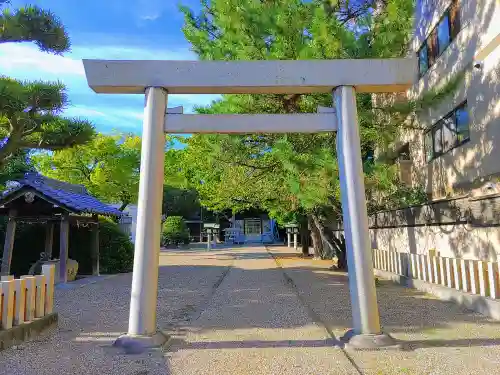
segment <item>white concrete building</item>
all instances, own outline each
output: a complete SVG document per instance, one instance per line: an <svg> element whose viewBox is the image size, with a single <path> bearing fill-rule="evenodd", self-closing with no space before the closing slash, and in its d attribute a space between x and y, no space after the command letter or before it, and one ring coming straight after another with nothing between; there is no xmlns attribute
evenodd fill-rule
<svg viewBox="0 0 500 375"><path fill-rule="evenodd" d="M443 101L435 109L430 109L418 116L418 124L428 130L408 130L403 133L394 148L400 155L403 181L414 186L424 186L431 199L460 196L465 193L480 194L500 192L498 181L500 175L500 2L496 0L418 0L417 4L414 36L411 43L411 52L419 58L419 71L414 84L408 93L409 97L416 97L429 90L434 89L460 74L465 74L458 90Z"/></svg>
<svg viewBox="0 0 500 375"><path fill-rule="evenodd" d="M410 186L424 188L433 204L428 206L429 212L443 212L453 206L460 206L462 219L444 224L441 218L419 223L414 220L419 215L411 211L399 212L402 219L396 224L375 225L376 229L371 230L373 248L418 254L428 254L432 249L442 256L498 261L500 257L500 222L499 213L500 191L500 0L418 0L417 4L414 35L411 42L411 55L418 57L419 67L414 84L407 94L411 99L438 87L459 74L464 76L457 90L449 95L434 108L426 110L417 116L417 125L423 129L403 131L392 150L398 157L402 180ZM465 217L468 208L475 217L472 221Z"/></svg>

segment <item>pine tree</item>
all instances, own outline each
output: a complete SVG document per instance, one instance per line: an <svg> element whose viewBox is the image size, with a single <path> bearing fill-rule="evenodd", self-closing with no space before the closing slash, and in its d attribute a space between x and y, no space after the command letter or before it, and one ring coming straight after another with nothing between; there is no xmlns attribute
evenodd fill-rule
<svg viewBox="0 0 500 375"><path fill-rule="evenodd" d="M196 14L186 7L181 8L185 15L184 33L199 58L205 60L330 59L404 56L410 35L412 8L412 0L345 1L257 0L243 2L236 0L202 0L202 11ZM267 210L282 222L292 220L301 221L303 227L310 226L313 230L313 244L317 255L321 255L323 242L330 244L331 250L342 251L342 241L333 237L326 227L328 223L342 220L334 133L321 134L197 135L187 141L188 145L184 155L183 169L199 192L203 203L211 209L220 210L231 208L235 210L257 207ZM377 121L370 95L362 94L357 97L367 193L395 188L397 181L394 167L373 162L372 156L374 148L393 140L397 123ZM283 113L316 112L318 106L331 106L331 95L227 95L205 108L197 108L198 113Z"/></svg>
<svg viewBox="0 0 500 375"><path fill-rule="evenodd" d="M70 40L64 27L59 19L52 13L37 6L27 6L21 8L12 10L8 8L3 9L2 14L0 14L0 43L13 42L34 42L42 51L56 53L60 54L69 50L70 46ZM0 8L9 2L6 0L0 0Z"/></svg>
<svg viewBox="0 0 500 375"><path fill-rule="evenodd" d="M0 76L0 168L12 160L32 149L58 150L87 142L95 132L93 126L86 120L61 117L61 113L69 103L64 85L58 82L46 82L42 81L26 82ZM60 20L50 12L34 6L13 10L6 8L0 16L0 43L15 42L33 42L43 51L58 54L69 50L70 44L69 38ZM8 2L0 0L0 7Z"/></svg>

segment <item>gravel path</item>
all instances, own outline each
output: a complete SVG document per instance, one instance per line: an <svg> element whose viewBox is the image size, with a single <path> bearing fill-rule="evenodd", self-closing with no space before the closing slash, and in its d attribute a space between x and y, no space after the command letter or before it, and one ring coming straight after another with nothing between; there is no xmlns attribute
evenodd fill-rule
<svg viewBox="0 0 500 375"><path fill-rule="evenodd" d="M168 364L161 352L129 356L119 354L110 346L114 339L127 331L128 312L130 296L131 274L124 274L97 281L96 283L77 288L56 289L55 298L55 310L59 312L59 325L55 332L41 336L34 341L22 345L17 349L10 349L0 352L0 375L52 375L56 374L87 375L108 374L131 375L145 375L168 374ZM233 259L221 252L211 254L183 251L182 253L170 252L163 252L160 259L158 311L158 325L164 328L184 322L210 299L214 286L227 270Z"/></svg>
<svg viewBox="0 0 500 375"><path fill-rule="evenodd" d="M344 352L337 340L351 325L351 312L346 275L327 270L331 262L299 258L287 248L276 247L267 252L264 247L221 248L208 252L198 249L162 252L160 260L158 311L158 326L175 337L165 352L156 351L139 355L123 355L110 345L127 327L131 274L94 279L95 283L56 289L56 308L60 315L60 321L57 329L17 348L0 352L0 375L106 374L133 375L239 375L298 374L303 375L366 374L370 375L411 374L419 375L432 374L497 374L500 363L500 324L477 314L465 311L453 304L440 301L414 290L400 287L388 282L381 282L377 290L382 322L385 330L405 343L406 351Z"/></svg>
<svg viewBox="0 0 500 375"><path fill-rule="evenodd" d="M383 330L403 341L407 351L348 352L364 374L377 375L403 374L408 375L458 375L483 374L488 375L500 373L500 322L492 320L482 315L465 310L452 303L442 301L413 289L404 288L387 281L381 281L377 289L377 294ZM320 320L338 337L351 327L351 308L346 274L327 270L332 265L329 261L298 259L291 249L283 247L272 247L271 251L296 286L297 292Z"/></svg>

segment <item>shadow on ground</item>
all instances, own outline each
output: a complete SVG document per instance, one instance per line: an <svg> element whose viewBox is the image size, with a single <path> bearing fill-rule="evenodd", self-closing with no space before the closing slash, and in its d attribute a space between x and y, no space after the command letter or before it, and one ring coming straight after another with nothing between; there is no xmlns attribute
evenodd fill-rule
<svg viewBox="0 0 500 375"><path fill-rule="evenodd" d="M245 248L220 248L210 252L176 249L163 251L160 260L157 317L158 327L175 336L171 346L171 354L185 350L193 350L242 349L250 351L257 349L331 348L341 346L337 338L351 328L351 309L347 275L329 270L330 262L300 258L297 253L283 248L271 249L283 268L261 268L259 262L270 257L266 252ZM56 309L61 316L57 331L22 346L23 350L8 350L0 352L1 374L52 374L56 372L70 372L74 374L134 374L148 370L148 375L169 373L167 360L155 355L145 358L133 356L117 357L107 350L116 338L127 331L130 295L131 274L122 274L80 288L56 290ZM481 356L489 356L492 363L500 358L500 324L479 314L466 311L455 304L438 300L418 291L398 286L390 282L381 281L377 289L382 328L404 342L404 355L398 361L420 358L421 363L441 363L445 357L461 362L470 357L474 360ZM379 354L352 356L367 369L380 367L387 359ZM321 321L335 336L309 336L311 317L316 321ZM253 333L268 330L286 335L262 339ZM203 339L204 332L222 332L220 337ZM308 314L296 314L297 304L308 310ZM214 319L198 319L208 309ZM185 340L193 331L201 340ZM235 266L234 262L244 260L245 268ZM224 338L223 332L231 331L231 339ZM230 285L226 283L229 273L234 281ZM224 315L219 317L217 310L221 305ZM25 354L30 352L30 362L24 361ZM429 373L419 366L417 373ZM283 310L290 311L290 317L282 314ZM234 280L248 281L237 284ZM288 285L278 288L279 283ZM464 364L464 371L470 371ZM222 293L223 297L213 297Z"/></svg>
<svg viewBox="0 0 500 375"><path fill-rule="evenodd" d="M447 347L500 346L500 328L499 323L479 314L468 311L452 303L439 300L416 290L402 287L387 281L380 281L377 290L381 320L383 330L402 340L404 349L413 350L428 347ZM313 260L300 258L297 253L280 251L277 256L285 271L296 285L290 285L290 294L275 294L275 304L286 304L296 299L294 287L317 320L322 320L338 338L352 327L351 316L351 308L347 274L328 270L324 262L319 260L319 267L308 266ZM189 322L189 330L205 330L210 329L233 330L252 328L274 328L293 329L299 326L291 321L255 321L251 319L240 319L242 311L249 309L255 311L261 308L259 293L272 286L263 285L252 289L241 287L230 291L238 304L228 304L225 308L233 311L234 319L227 320L220 326L197 326L196 317L199 316L201 306L179 310L185 324ZM291 342L267 342L263 343L258 341L203 343L197 346L198 350L224 346L229 349L233 346L256 347L266 346L277 347L282 345L299 346L335 345L340 343L335 339L324 342L303 340ZM235 250L217 250L217 256L236 259L255 260L267 257L263 252L245 252L240 254ZM164 271L173 275L185 272L196 274L215 272L205 270L215 266L198 266L171 265ZM237 269L243 279L254 278L247 273L255 273L257 278L267 279L266 272L277 272L272 269ZM186 346L182 342L183 333L177 327L175 348ZM456 325L466 325L467 332L456 331L450 335ZM178 296L196 292L195 290L178 290ZM445 331L448 338L434 337ZM481 332L488 333L483 337L477 337ZM170 324L171 329L177 324Z"/></svg>

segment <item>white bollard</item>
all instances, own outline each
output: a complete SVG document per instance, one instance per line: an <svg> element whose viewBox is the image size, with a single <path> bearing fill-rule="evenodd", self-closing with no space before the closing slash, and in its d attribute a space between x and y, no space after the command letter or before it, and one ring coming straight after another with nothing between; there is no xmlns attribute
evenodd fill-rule
<svg viewBox="0 0 500 375"><path fill-rule="evenodd" d="M496 262L488 262L488 277L490 294L491 298L496 299L498 298L498 293L499 291L498 286L499 266L500 264Z"/></svg>
<svg viewBox="0 0 500 375"><path fill-rule="evenodd" d="M417 267L416 262L416 255L414 254L410 254L410 273L409 277L413 279L415 279L417 275L417 270L416 272Z"/></svg>
<svg viewBox="0 0 500 375"><path fill-rule="evenodd" d="M456 290L460 290L461 289L462 279L461 275L462 275L460 260L456 258L452 258L453 262L455 287Z"/></svg>
<svg viewBox="0 0 500 375"><path fill-rule="evenodd" d="M476 262L473 260L469 260L469 268L470 286L470 290L472 294L478 294L479 290L478 286L478 282L477 277L478 279L478 273L476 267Z"/></svg>
<svg viewBox="0 0 500 375"><path fill-rule="evenodd" d="M441 285L446 286L446 279L447 275L445 265L445 258L441 257L439 257L439 261L440 277Z"/></svg>
<svg viewBox="0 0 500 375"><path fill-rule="evenodd" d="M405 275L405 273L403 269L403 258L404 254L399 252L397 252L397 261L398 271L399 275Z"/></svg>
<svg viewBox="0 0 500 375"><path fill-rule="evenodd" d="M2 276L0 277L0 281L10 281L14 280L14 276L10 275L5 275L7 276Z"/></svg>
<svg viewBox="0 0 500 375"><path fill-rule="evenodd" d="M42 273L46 278L45 302L45 310L44 308L45 315L49 314L53 312L54 296L55 271L55 266L50 264L43 264L42 267Z"/></svg>
<svg viewBox="0 0 500 375"><path fill-rule="evenodd" d="M14 316L14 325L19 325L24 323L25 319L26 297L26 279L15 279L15 293Z"/></svg>
<svg viewBox="0 0 500 375"><path fill-rule="evenodd" d="M480 295L485 297L488 296L489 292L489 287L487 274L487 270L485 262L481 261L477 262L478 279L479 287L479 291Z"/></svg>
<svg viewBox="0 0 500 375"><path fill-rule="evenodd" d="M45 308L45 295L46 281L46 277L43 275L37 275L36 277L35 275L36 281L36 286L35 309L35 316L36 318L40 318L44 316Z"/></svg>
<svg viewBox="0 0 500 375"><path fill-rule="evenodd" d="M452 259L450 258L445 258L445 262L446 272L447 283L446 286L453 289L455 280L454 277L453 266Z"/></svg>
<svg viewBox="0 0 500 375"><path fill-rule="evenodd" d="M462 289L464 292L468 292L470 288L469 281L469 277L468 279L469 274L468 265L468 261L464 259L460 259L460 267L462 275Z"/></svg>
<svg viewBox="0 0 500 375"><path fill-rule="evenodd" d="M419 254L415 254L415 259L416 273L415 275L417 279L421 279L421 263L420 256Z"/></svg>
<svg viewBox="0 0 500 375"><path fill-rule="evenodd" d="M14 303L15 283L13 279L9 281L0 281L1 290L1 294L3 294L2 311L2 316L1 323L4 330L12 328L13 324Z"/></svg>
<svg viewBox="0 0 500 375"><path fill-rule="evenodd" d="M417 259L418 275L418 279L425 281L426 281L426 276L425 257L422 255L417 255Z"/></svg>
<svg viewBox="0 0 500 375"><path fill-rule="evenodd" d="M429 255L426 256L427 260L427 281L431 283L433 283L434 282L433 277L433 270L432 268L433 264L432 259L433 257Z"/></svg>
<svg viewBox="0 0 500 375"><path fill-rule="evenodd" d="M435 256L433 257L432 258L432 265L434 273L433 278L433 280L435 284L439 284L440 280L440 263L438 262L438 258L439 257Z"/></svg>

